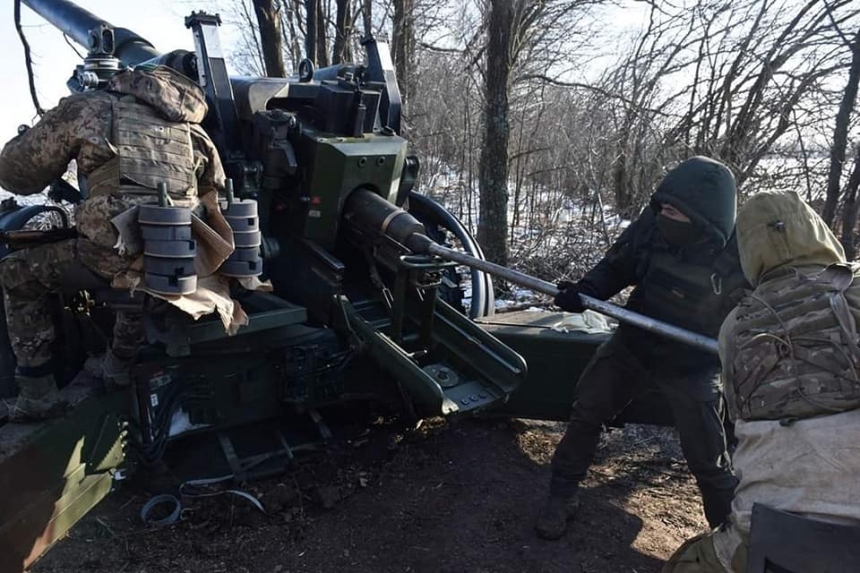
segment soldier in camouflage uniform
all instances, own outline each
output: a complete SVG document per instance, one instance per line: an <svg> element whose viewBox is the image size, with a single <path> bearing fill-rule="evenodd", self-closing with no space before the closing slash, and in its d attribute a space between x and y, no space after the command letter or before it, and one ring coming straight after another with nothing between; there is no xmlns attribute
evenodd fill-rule
<svg viewBox="0 0 860 573"><path fill-rule="evenodd" d="M635 284L627 304L628 309L714 338L722 322L746 284L739 263L734 235L736 208L736 187L733 174L722 164L704 157L694 157L679 164L668 173L652 196L651 205L622 234L599 264L576 283L560 283L556 304L569 312L582 312L580 293L604 300ZM722 395L719 383L719 361L716 356L623 323L608 341L600 347L578 381L569 426L553 457L549 497L536 523L537 534L548 539L560 539L578 507L578 484L585 476L597 448L601 427L619 413L634 397L655 385L661 388L671 408L687 463L701 490L706 517L713 526L721 524L728 514L736 480L730 464L722 418Z"/></svg>
<svg viewBox="0 0 860 573"><path fill-rule="evenodd" d="M742 268L755 290L742 300L720 328L719 341L728 411L735 423L738 444L732 460L740 478L728 523L685 543L666 564L663 573L744 573L747 569L748 542L754 502L822 521L852 525L860 525L860 498L857 494L857 477L860 473L860 449L857 444L860 427L860 358L857 324L860 319L860 266L846 264L844 250L825 223L796 193L762 192L749 199L737 217L737 232ZM857 570L859 564L846 563L844 571Z"/></svg>
<svg viewBox="0 0 860 573"><path fill-rule="evenodd" d="M0 284L4 288L9 336L17 361L16 377L20 397L10 415L15 421L54 416L63 407L51 369L51 346L55 339L54 327L46 308L45 294L61 290L64 276L83 266L109 284L119 272L126 271L137 256L116 250L118 235L110 220L136 205L155 201L158 182L165 182L174 205L196 207L199 197L223 187L224 173L214 144L199 125L207 113L204 93L194 81L167 67L139 68L114 74L105 89L70 95L43 116L37 125L8 142L0 155L0 186L19 195L37 194L65 172L70 161L76 160L79 177L86 182L89 197L76 208L75 217L79 238L12 253L0 263ZM115 383L127 383L127 368L143 338L140 314L121 312L117 315L112 346L104 361L104 374Z"/></svg>

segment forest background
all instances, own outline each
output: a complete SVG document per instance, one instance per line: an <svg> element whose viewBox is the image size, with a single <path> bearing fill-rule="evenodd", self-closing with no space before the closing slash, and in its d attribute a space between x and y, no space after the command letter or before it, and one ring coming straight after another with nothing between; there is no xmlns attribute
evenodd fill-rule
<svg viewBox="0 0 860 573"><path fill-rule="evenodd" d="M855 109L860 73L860 4L846 0L637 1L553 0L254 0L232 5L231 16L244 31L234 48L233 65L248 73L276 76L293 74L306 56L319 67L362 58L361 38L368 34L389 39L404 106L404 134L422 161L419 189L441 201L476 234L488 259L545 277L576 277L598 258L624 222L637 216L667 168L690 155L706 155L729 164L739 183L740 200L762 190L794 190L815 207L841 239L851 260L857 257L860 172L860 120Z"/></svg>
<svg viewBox="0 0 860 573"><path fill-rule="evenodd" d="M855 108L860 77L860 3L846 0L284 0L206 1L206 10L220 12L225 24L225 42L232 70L243 75L293 76L303 58L320 67L364 59L361 39L369 34L389 41L404 106L402 133L422 162L418 190L444 203L477 237L488 259L549 279L577 278L598 259L623 226L641 211L663 174L682 158L701 154L726 162L738 179L741 201L760 190L794 190L813 205L840 238L850 259L857 259L860 173L860 119ZM202 2L172 2L200 9Z"/></svg>

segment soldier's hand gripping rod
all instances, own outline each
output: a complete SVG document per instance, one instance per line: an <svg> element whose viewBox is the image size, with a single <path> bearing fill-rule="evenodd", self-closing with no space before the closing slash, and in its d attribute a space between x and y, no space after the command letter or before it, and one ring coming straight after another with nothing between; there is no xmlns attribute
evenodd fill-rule
<svg viewBox="0 0 860 573"><path fill-rule="evenodd" d="M718 354L718 344L715 339L645 316L595 298L580 294L580 298L584 307L616 319L714 354ZM427 241L412 241L413 245L420 242L426 244L426 253L467 265L544 294L555 297L559 291L553 284L519 272L439 245L428 238Z"/></svg>

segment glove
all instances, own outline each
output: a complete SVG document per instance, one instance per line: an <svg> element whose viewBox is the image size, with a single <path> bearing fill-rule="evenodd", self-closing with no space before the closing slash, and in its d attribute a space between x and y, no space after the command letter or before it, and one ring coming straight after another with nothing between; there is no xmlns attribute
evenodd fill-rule
<svg viewBox="0 0 860 573"><path fill-rule="evenodd" d="M579 288L576 284L566 281L562 281L557 284L559 291L554 300L554 303L565 311L579 313L583 312L585 308L582 304L580 297L580 292Z"/></svg>
<svg viewBox="0 0 860 573"><path fill-rule="evenodd" d="M48 192L48 197L53 201L57 203L64 201L77 205L83 201L83 198L80 192L69 183L62 179L58 179L52 183Z"/></svg>

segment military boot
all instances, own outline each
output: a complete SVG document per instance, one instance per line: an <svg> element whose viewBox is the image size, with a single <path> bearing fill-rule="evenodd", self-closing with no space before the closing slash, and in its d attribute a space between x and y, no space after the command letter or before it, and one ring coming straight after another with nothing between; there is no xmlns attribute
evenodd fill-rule
<svg viewBox="0 0 860 573"><path fill-rule="evenodd" d="M88 358L84 366L84 370L90 375L103 381L106 391L111 391L126 388L131 384L130 367L131 369L132 359L125 360L115 355L110 349L102 356L97 356Z"/></svg>
<svg viewBox="0 0 860 573"><path fill-rule="evenodd" d="M17 375L16 379L19 389L19 394L16 402L9 412L9 422L20 423L38 421L60 416L66 411L67 403L60 393L53 375L48 375L40 377L32 377Z"/></svg>
<svg viewBox="0 0 860 573"><path fill-rule="evenodd" d="M580 505L579 495L578 491L571 496L550 495L540 512L535 527L536 531L539 537L549 540L558 540L563 536L567 528L567 523L575 517Z"/></svg>

